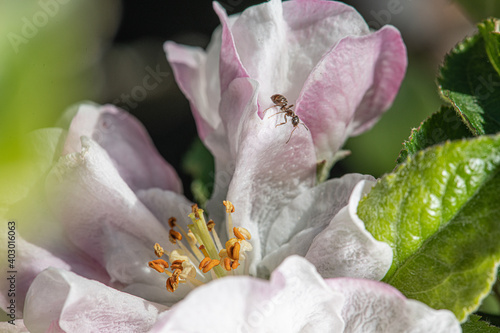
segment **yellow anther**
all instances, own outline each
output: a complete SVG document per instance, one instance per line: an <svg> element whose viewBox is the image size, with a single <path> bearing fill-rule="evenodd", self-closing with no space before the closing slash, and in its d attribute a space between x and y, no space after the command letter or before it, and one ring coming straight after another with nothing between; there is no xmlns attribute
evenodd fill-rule
<svg viewBox="0 0 500 333"><path fill-rule="evenodd" d="M223 267L226 271L230 271L231 269L231 259L229 257L225 257L223 261Z"/></svg>
<svg viewBox="0 0 500 333"><path fill-rule="evenodd" d="M239 265L239 261L237 260L232 260L228 257L225 257L222 265L225 270L228 271L237 269L237 268Z"/></svg>
<svg viewBox="0 0 500 333"><path fill-rule="evenodd" d="M212 219L207 222L207 227L210 232L211 232L215 225L215 223Z"/></svg>
<svg viewBox="0 0 500 333"><path fill-rule="evenodd" d="M171 269L174 270L178 270L178 268L181 272L183 269L183 265L181 264L185 261L183 260L176 260L171 263Z"/></svg>
<svg viewBox="0 0 500 333"><path fill-rule="evenodd" d="M149 262L149 267L150 267L161 273L165 272L165 269L169 267L169 265L165 260L161 259L157 259Z"/></svg>
<svg viewBox="0 0 500 333"><path fill-rule="evenodd" d="M223 203L226 208L226 212L229 213L234 213L235 209L233 204L229 201L223 201Z"/></svg>
<svg viewBox="0 0 500 333"><path fill-rule="evenodd" d="M155 243L154 248L155 255L158 257L162 257L164 253L164 249L157 243Z"/></svg>
<svg viewBox="0 0 500 333"><path fill-rule="evenodd" d="M220 264L220 261L215 259L212 259L208 257L205 257L202 261L199 266L199 269L203 271L203 273L205 273L209 272L212 268Z"/></svg>
<svg viewBox="0 0 500 333"><path fill-rule="evenodd" d="M170 229L169 234L169 240L174 244L176 244L176 241L178 241L182 240L182 235L178 232L173 229Z"/></svg>
<svg viewBox="0 0 500 333"><path fill-rule="evenodd" d="M170 217L168 221L168 223L170 227L170 228L174 228L176 225L176 221L177 221L175 217Z"/></svg>
<svg viewBox="0 0 500 333"><path fill-rule="evenodd" d="M228 255L231 259L235 260L239 260L240 245L237 241L233 246L227 249L228 253Z"/></svg>
<svg viewBox="0 0 500 333"><path fill-rule="evenodd" d="M199 209L197 204L193 204L191 207L192 209L192 213L194 213L196 218L198 219L200 218L199 213Z"/></svg>
<svg viewBox="0 0 500 333"><path fill-rule="evenodd" d="M174 292L178 287L178 283L179 285L178 279L176 279L172 276L173 277L168 278L166 282L166 289L170 292Z"/></svg>
<svg viewBox="0 0 500 333"><path fill-rule="evenodd" d="M233 230L234 233L237 238L243 240L247 240L251 239L251 235L249 231L246 229L242 227L237 227L233 228Z"/></svg>

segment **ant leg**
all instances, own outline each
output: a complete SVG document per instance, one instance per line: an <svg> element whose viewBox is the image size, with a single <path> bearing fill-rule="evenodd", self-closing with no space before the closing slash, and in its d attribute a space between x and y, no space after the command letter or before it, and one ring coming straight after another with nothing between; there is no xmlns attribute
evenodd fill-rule
<svg viewBox="0 0 500 333"><path fill-rule="evenodd" d="M286 113L286 111L282 111L278 112L268 117L268 119L274 116L282 113Z"/></svg>
<svg viewBox="0 0 500 333"><path fill-rule="evenodd" d="M289 138L286 142L287 145L290 140L294 131L295 131L297 127L294 127L294 128L291 133Z"/></svg>
<svg viewBox="0 0 500 333"><path fill-rule="evenodd" d="M283 125L287 123L287 117L285 114L284 120L286 120L282 123L276 125L275 128L278 126Z"/></svg>
<svg viewBox="0 0 500 333"><path fill-rule="evenodd" d="M308 127L303 123L301 121L301 123L305 128L305 129L309 131Z"/></svg>
<svg viewBox="0 0 500 333"><path fill-rule="evenodd" d="M272 108L275 108L277 106L275 105L272 106L268 108L263 111L263 115L264 115L266 111Z"/></svg>

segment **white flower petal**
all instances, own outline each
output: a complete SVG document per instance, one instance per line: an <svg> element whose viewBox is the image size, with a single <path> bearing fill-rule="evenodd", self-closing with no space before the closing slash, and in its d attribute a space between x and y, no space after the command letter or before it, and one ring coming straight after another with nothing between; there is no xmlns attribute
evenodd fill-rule
<svg viewBox="0 0 500 333"><path fill-rule="evenodd" d="M162 316L151 332L215 332L219 333L230 332L338 332L343 329L343 322L339 315L344 300L340 292L332 292L317 273L312 265L302 258L298 257L290 257L272 274L271 280L267 281L249 277L228 277L212 282L193 291L188 297Z"/></svg>
<svg viewBox="0 0 500 333"><path fill-rule="evenodd" d="M137 297L119 291L92 280L88 280L70 272L61 269L49 268L40 274L34 281L29 290L26 298L25 315L24 321L31 333L45 333L51 328L59 328L65 332L147 332L156 321L159 313L167 308L161 305L149 302Z"/></svg>
<svg viewBox="0 0 500 333"><path fill-rule="evenodd" d="M170 229L168 222L169 218L174 217L177 219L177 223L186 229L188 224L192 223L191 219L188 216L191 212L192 203L182 195L176 193L155 188L156 189L142 190L137 192L136 195L141 201L154 215L163 225L166 230ZM168 240L159 239L158 242Z"/></svg>
<svg viewBox="0 0 500 333"><path fill-rule="evenodd" d="M181 182L174 169L159 155L143 125L134 117L130 114L110 105L99 106L91 104L81 104L71 122L63 154L75 153L81 150L80 138L85 135L98 143L109 155L120 175L133 190L144 189L156 187L177 192L182 192ZM74 109L70 109L66 113L74 113Z"/></svg>
<svg viewBox="0 0 500 333"><path fill-rule="evenodd" d="M276 93L284 94L293 105L307 77L315 65L326 51L346 35L359 35L368 33L368 27L360 15L351 7L338 2L323 2L287 1L282 4L280 0L273 0L245 10L233 24L231 30L241 62L251 78L256 79L261 85L259 96L259 105L266 105L268 97Z"/></svg>
<svg viewBox="0 0 500 333"><path fill-rule="evenodd" d="M373 182L361 181L354 189L348 205L339 212L324 231L317 235L305 257L315 265L322 277L354 277L378 280L382 279L390 267L392 260L392 249L388 244L376 240L365 228L363 223L356 214L358 201L371 189Z"/></svg>
<svg viewBox="0 0 500 333"><path fill-rule="evenodd" d="M70 154L62 157L47 177L46 184L47 200L54 214L59 220L64 222L64 231L73 244L90 255L95 260L103 266L108 268L111 260L117 260L127 246L131 252L144 253L149 250L151 254L154 243L161 239L168 239L168 233L121 178L105 151L98 144L87 138L82 137L82 152ZM139 278L145 272L139 262L122 260L119 264L128 265L128 269L122 268L122 272L127 272L127 279L122 274L112 275L119 271L111 272L112 278L128 283ZM143 258L146 269L148 257ZM172 250L167 243L164 248Z"/></svg>
<svg viewBox="0 0 500 333"><path fill-rule="evenodd" d="M349 198L356 184L363 179L370 180L374 180L373 176L368 176L357 174L349 174L340 178L329 180L302 193L298 196L285 207L277 218L270 230L265 249L266 254L275 250L284 243L289 242L292 237L303 229L314 227L326 227L340 209L348 204Z"/></svg>
<svg viewBox="0 0 500 333"><path fill-rule="evenodd" d="M326 282L332 290L342 293L346 298L342 314L346 324L345 333L391 332L432 333L450 333L461 332L460 324L452 312L445 310L435 310L420 302L405 298L401 293L391 286L375 281L356 279L339 278L337 279L327 279Z"/></svg>

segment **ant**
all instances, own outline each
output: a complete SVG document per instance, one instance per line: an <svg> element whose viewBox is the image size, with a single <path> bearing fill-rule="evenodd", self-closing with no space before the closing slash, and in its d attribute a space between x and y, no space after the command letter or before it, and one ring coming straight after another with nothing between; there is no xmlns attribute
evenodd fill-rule
<svg viewBox="0 0 500 333"><path fill-rule="evenodd" d="M264 110L263 113L270 109L278 106L280 111L270 116L269 118L276 115L284 113L284 122L276 125L275 127L286 124L287 122L287 117L292 117L291 121L294 128L293 129L288 140L287 139L286 144L289 142L293 133L300 123L304 126L306 130L310 131L302 121L301 123L299 118L292 109L293 105L288 105L288 101L283 95L279 94L275 94L271 96L272 103L276 104Z"/></svg>

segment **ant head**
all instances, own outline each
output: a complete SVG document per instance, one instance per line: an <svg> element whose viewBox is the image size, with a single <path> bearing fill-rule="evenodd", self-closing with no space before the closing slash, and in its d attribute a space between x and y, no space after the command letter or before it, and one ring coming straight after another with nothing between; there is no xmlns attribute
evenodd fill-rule
<svg viewBox="0 0 500 333"><path fill-rule="evenodd" d="M288 103L286 98L282 95L280 94L276 94L271 96L271 99L274 104L279 105L287 104Z"/></svg>
<svg viewBox="0 0 500 333"><path fill-rule="evenodd" d="M295 127L299 125L300 121L299 117L296 115L295 114L292 118L292 125Z"/></svg>

